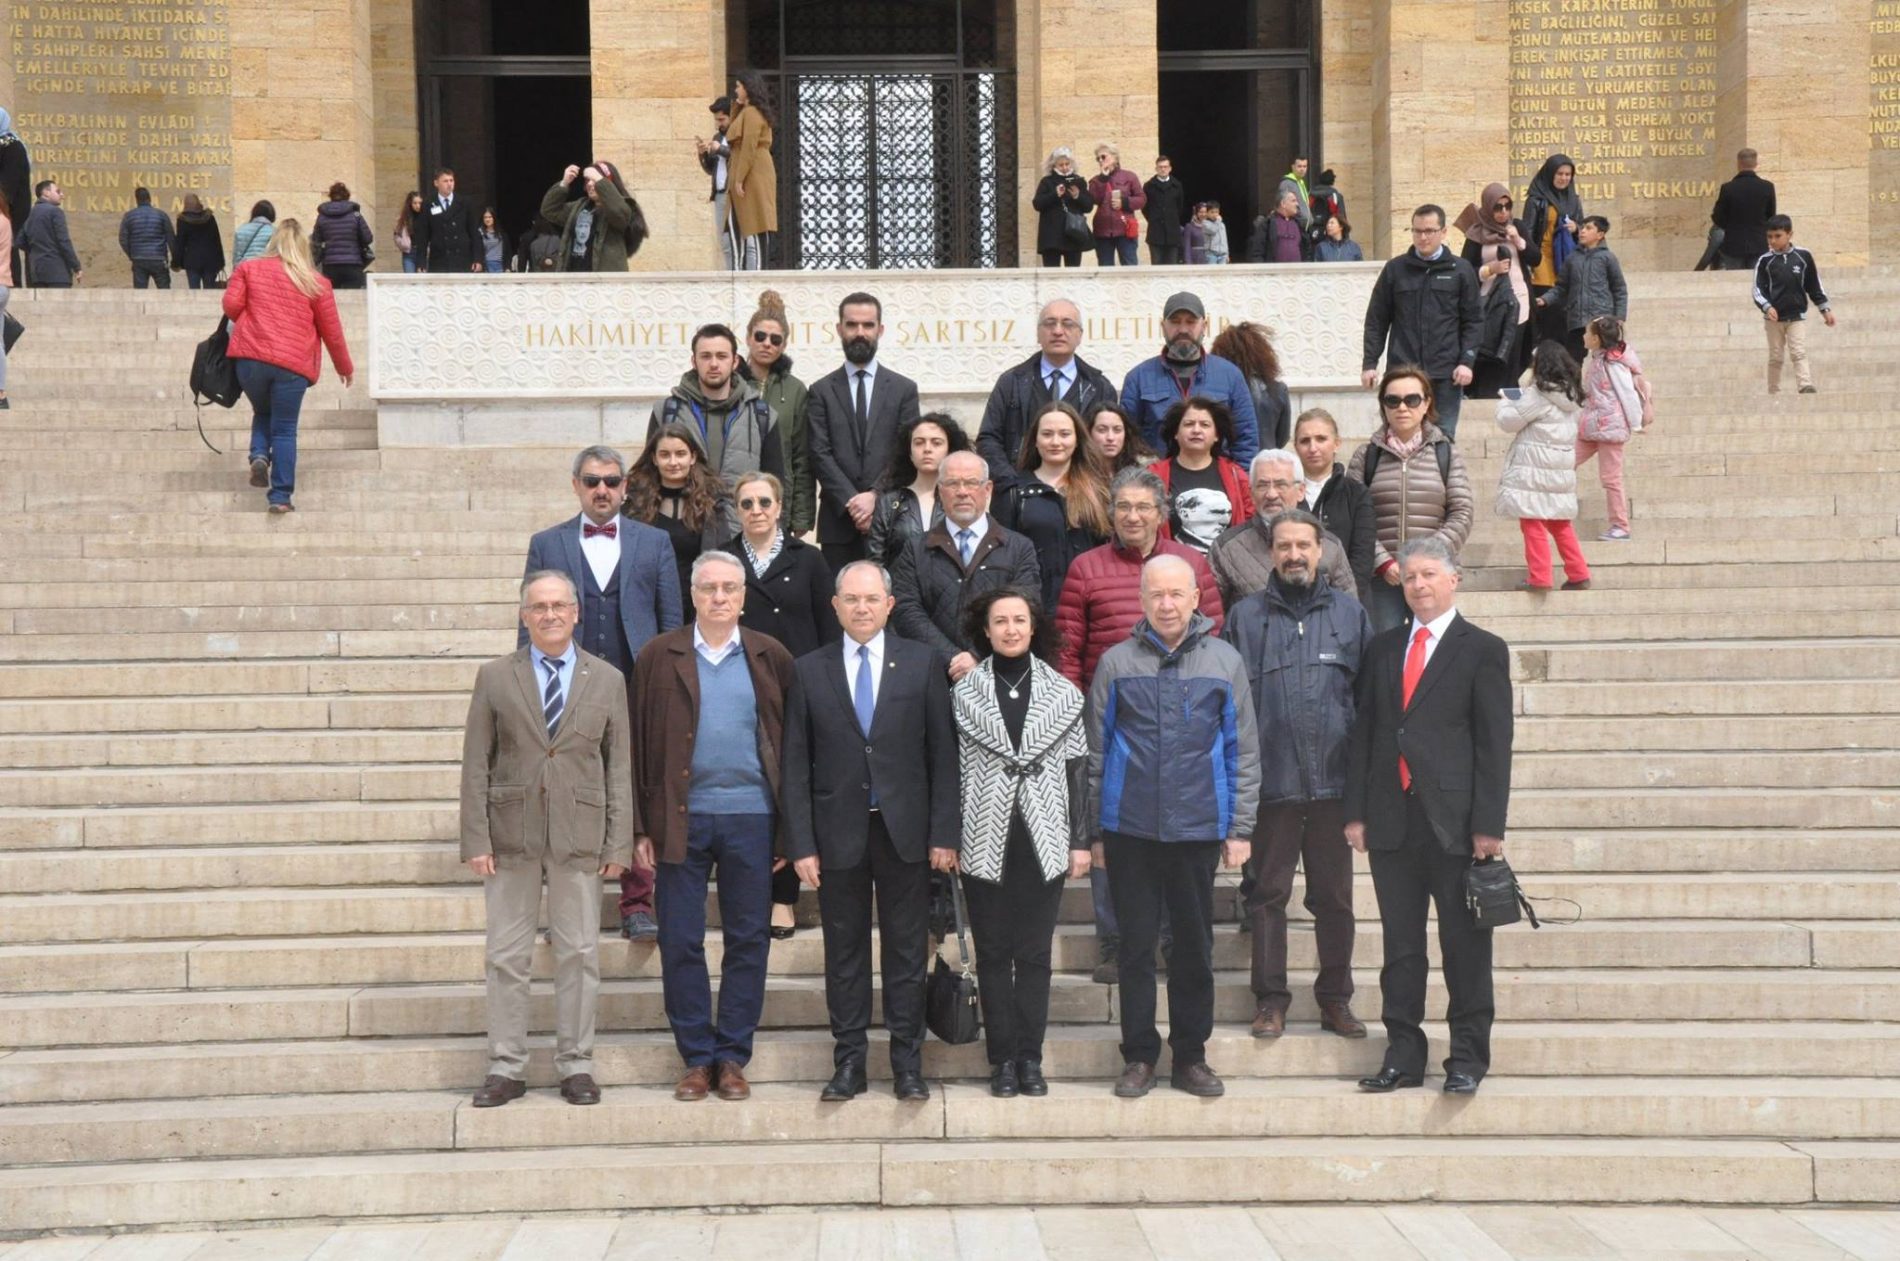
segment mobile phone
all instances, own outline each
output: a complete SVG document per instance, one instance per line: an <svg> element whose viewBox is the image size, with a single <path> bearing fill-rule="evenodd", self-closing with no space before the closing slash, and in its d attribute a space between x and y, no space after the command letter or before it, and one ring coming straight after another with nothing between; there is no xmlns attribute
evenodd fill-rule
<svg viewBox="0 0 1900 1261"><path fill-rule="evenodd" d="M1523 390L1519 387L1505 387L1500 390L1500 396L1514 402L1521 400Z"/></svg>

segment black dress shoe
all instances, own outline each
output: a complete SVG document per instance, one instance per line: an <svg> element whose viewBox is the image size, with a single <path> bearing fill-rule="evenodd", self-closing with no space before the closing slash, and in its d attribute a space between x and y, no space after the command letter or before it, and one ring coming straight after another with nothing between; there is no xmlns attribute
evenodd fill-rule
<svg viewBox="0 0 1900 1261"><path fill-rule="evenodd" d="M1443 1092L1449 1094L1474 1095L1478 1092L1480 1079L1462 1072L1448 1072L1443 1085Z"/></svg>
<svg viewBox="0 0 1900 1261"><path fill-rule="evenodd" d="M490 1073L485 1079L483 1086L477 1089L472 1096L472 1106L479 1108L499 1107L526 1094L526 1082Z"/></svg>
<svg viewBox="0 0 1900 1261"><path fill-rule="evenodd" d="M996 1098L1013 1098L1019 1094L1019 1084L1016 1066L1013 1062L1006 1061L992 1067L990 1079L990 1093Z"/></svg>
<svg viewBox="0 0 1900 1261"><path fill-rule="evenodd" d="M1043 1073L1040 1060L1032 1059L1019 1060L1016 1066L1018 1084L1020 1092L1023 1096L1040 1097L1048 1095L1048 1085Z"/></svg>
<svg viewBox="0 0 1900 1261"><path fill-rule="evenodd" d="M913 1071L902 1071L895 1074L893 1089L897 1100L911 1102L929 1100L930 1093L927 1085L919 1072Z"/></svg>
<svg viewBox="0 0 1900 1261"><path fill-rule="evenodd" d="M1395 1068L1385 1067L1374 1077L1360 1079L1358 1083L1360 1089L1373 1093L1386 1093L1401 1088L1410 1088L1423 1086L1423 1075L1407 1074Z"/></svg>
<svg viewBox="0 0 1900 1261"><path fill-rule="evenodd" d="M821 1092L821 1101L830 1102L847 1101L866 1091L868 1084L864 1066L855 1062L848 1062L839 1067Z"/></svg>

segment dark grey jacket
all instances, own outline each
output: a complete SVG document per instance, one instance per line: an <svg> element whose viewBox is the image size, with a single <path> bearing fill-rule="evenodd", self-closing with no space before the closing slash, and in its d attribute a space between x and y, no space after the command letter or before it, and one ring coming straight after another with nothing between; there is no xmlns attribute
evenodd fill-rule
<svg viewBox="0 0 1900 1261"><path fill-rule="evenodd" d="M1447 380L1458 366L1475 365L1482 323L1479 282L1472 266L1446 248L1431 259L1422 259L1414 248L1386 262L1369 299L1364 322L1362 369L1376 369L1383 354L1389 367L1408 363L1424 369L1433 380Z"/></svg>
<svg viewBox="0 0 1900 1261"><path fill-rule="evenodd" d="M972 647L962 638L961 623L966 602L976 594L1007 585L1040 592L1040 569L1035 549L1027 538L1008 530L990 517L986 534L975 546L969 570L965 570L952 537L954 524L946 518L907 546L890 563L896 603L891 624L904 637L927 645L948 658Z"/></svg>
<svg viewBox="0 0 1900 1261"><path fill-rule="evenodd" d="M990 393L975 442L976 450L985 458L997 489L1034 477L1016 469L1032 414L1051 398L1040 371L1042 355L1038 352L1001 375ZM1103 373L1076 356L1064 370L1068 377L1063 398L1087 420L1102 404L1116 402L1115 387Z"/></svg>
<svg viewBox="0 0 1900 1261"><path fill-rule="evenodd" d="M1334 588L1321 577L1308 601L1296 609L1276 577L1265 589L1231 606L1222 636L1238 650L1247 668L1258 729L1271 735L1260 742L1260 800L1262 805L1339 799L1344 795L1350 735L1355 714L1354 685L1371 631L1364 609L1352 595Z"/></svg>
<svg viewBox="0 0 1900 1261"><path fill-rule="evenodd" d="M1615 315L1619 320L1628 318L1628 291L1619 262L1606 244L1590 249L1579 248L1568 257L1559 276L1559 284L1544 295L1544 300L1549 307L1564 306L1568 329L1582 329L1596 316Z"/></svg>
<svg viewBox="0 0 1900 1261"><path fill-rule="evenodd" d="M59 205L43 200L35 201L15 245L26 253L28 278L35 285L56 285L71 284L75 274L84 269L73 246L64 210Z"/></svg>

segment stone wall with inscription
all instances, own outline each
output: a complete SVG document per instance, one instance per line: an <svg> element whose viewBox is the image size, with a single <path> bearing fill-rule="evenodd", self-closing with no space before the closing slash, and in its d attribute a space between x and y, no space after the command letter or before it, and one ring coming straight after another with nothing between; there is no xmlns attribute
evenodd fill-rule
<svg viewBox="0 0 1900 1261"><path fill-rule="evenodd" d="M916 379L927 399L948 403L973 428L993 380L1036 350L1034 319L1043 302L1065 296L1080 305L1086 327L1081 355L1119 382L1133 365L1160 352L1162 307L1168 295L1185 287L1201 295L1215 328L1247 318L1270 325L1296 404L1334 406L1347 430L1364 429L1371 399L1358 382L1362 316L1378 265L1112 269L1084 273L1039 270L854 273L685 274L468 277L371 274L368 376L384 445L492 445L641 440L649 409L690 365L690 334L705 321L722 321L740 330L766 284L783 294L791 323L789 351L807 382L842 363L834 327L837 302L859 287L882 298L886 331L879 360Z"/></svg>
<svg viewBox="0 0 1900 1261"><path fill-rule="evenodd" d="M1870 256L1877 262L1890 262L1900 255L1900 0L1874 0L1870 29L1870 151L1869 158Z"/></svg>
<svg viewBox="0 0 1900 1261"><path fill-rule="evenodd" d="M17 0L4 8L14 127L29 143L35 179L56 179L61 184L77 251L97 281L119 273L126 263L117 246L117 221L134 203L133 190L142 184L153 192L153 204L175 215L187 193L196 193L217 215L228 245L233 220L230 49L227 0Z"/></svg>
<svg viewBox="0 0 1900 1261"><path fill-rule="evenodd" d="M1511 0L1510 140L1513 189L1520 200L1530 178L1550 153L1565 152L1578 163L1578 190L1586 213L1602 213L1613 221L1611 245L1627 265L1673 269L1691 266L1703 248L1709 209L1727 165L1715 155L1719 0Z"/></svg>

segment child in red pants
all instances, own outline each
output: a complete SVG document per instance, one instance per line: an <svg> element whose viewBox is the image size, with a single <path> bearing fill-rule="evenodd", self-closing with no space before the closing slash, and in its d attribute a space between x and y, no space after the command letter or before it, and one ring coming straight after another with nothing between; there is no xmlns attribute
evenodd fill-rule
<svg viewBox="0 0 1900 1261"><path fill-rule="evenodd" d="M1553 581L1550 543L1554 540L1565 570L1564 590L1580 590L1590 587L1590 572L1572 523L1578 512L1576 465L1578 415L1583 399L1579 365L1559 342L1546 340L1534 349L1530 371L1521 388L1503 390L1497 416L1499 427L1514 436L1502 474L1496 504L1498 515L1518 518L1522 530L1528 574L1525 589L1549 591Z"/></svg>

